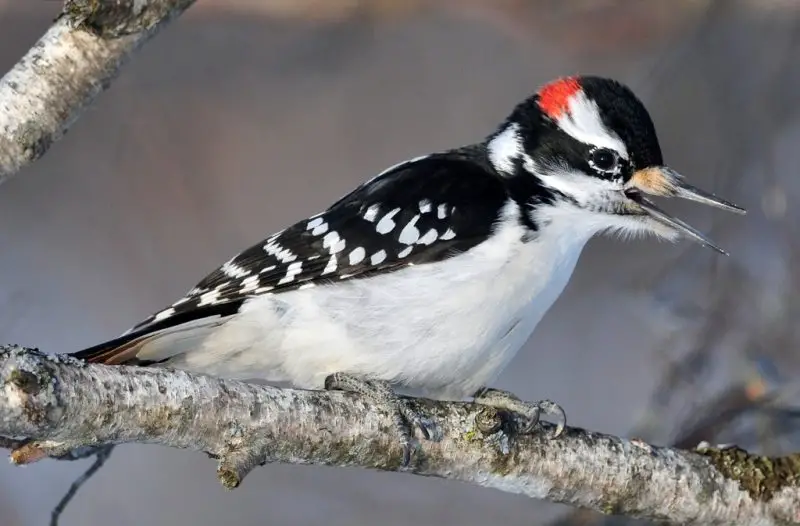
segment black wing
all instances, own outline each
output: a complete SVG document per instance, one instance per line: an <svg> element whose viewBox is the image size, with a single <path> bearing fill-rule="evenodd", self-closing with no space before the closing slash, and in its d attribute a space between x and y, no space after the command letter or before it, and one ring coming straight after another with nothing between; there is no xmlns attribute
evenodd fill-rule
<svg viewBox="0 0 800 526"><path fill-rule="evenodd" d="M342 198L321 214L299 222L242 252L207 276L185 296L173 305L154 314L117 339L76 354L80 358L103 361L134 345L143 336L205 318L219 318L234 314L246 299L262 294L277 294L311 285L324 286L332 282L362 278L393 271L411 264L424 264L441 260L470 249L490 235L501 208L508 198L504 183L488 165L468 150L456 151L411 160L392 167Z"/></svg>

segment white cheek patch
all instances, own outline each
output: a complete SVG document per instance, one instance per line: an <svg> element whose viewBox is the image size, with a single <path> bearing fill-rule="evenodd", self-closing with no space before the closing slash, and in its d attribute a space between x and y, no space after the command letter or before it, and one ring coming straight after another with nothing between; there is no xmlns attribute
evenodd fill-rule
<svg viewBox="0 0 800 526"><path fill-rule="evenodd" d="M603 124L597 104L586 97L585 93L579 92L570 98L567 111L562 114L556 121L557 125L566 133L585 144L611 149L617 151L623 159L628 159L628 152L625 145L617 135Z"/></svg>
<svg viewBox="0 0 800 526"><path fill-rule="evenodd" d="M512 123L488 142L487 147L489 159L494 168L499 172L512 173L514 168L514 160L519 158L523 152L523 147L518 124Z"/></svg>

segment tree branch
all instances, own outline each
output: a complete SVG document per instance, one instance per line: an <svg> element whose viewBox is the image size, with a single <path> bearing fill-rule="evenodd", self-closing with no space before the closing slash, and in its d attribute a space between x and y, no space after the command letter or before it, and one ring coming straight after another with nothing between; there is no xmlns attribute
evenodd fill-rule
<svg viewBox="0 0 800 526"><path fill-rule="evenodd" d="M0 184L20 169L43 155L55 141L61 138L70 126L97 95L107 88L127 58L162 27L192 5L195 0L66 0L63 11L50 28L19 62L0 81Z"/></svg>
<svg viewBox="0 0 800 526"><path fill-rule="evenodd" d="M393 432L393 419L356 396L344 393L275 388L157 368L88 365L67 357L45 355L35 350L0 346L0 435L14 440L35 439L12 452L12 461L20 465L63 453L78 447L131 442L149 443L207 452L218 460L218 477L225 487L234 489L256 465L275 462L353 466L398 472L403 453ZM696 451L669 449L569 427L561 437L550 441L541 434L517 436L513 417L476 404L415 399L420 408L440 425L438 441L421 443L408 471L415 474L450 479L615 514L686 524L800 524L800 455L768 459L737 449L702 448Z"/></svg>

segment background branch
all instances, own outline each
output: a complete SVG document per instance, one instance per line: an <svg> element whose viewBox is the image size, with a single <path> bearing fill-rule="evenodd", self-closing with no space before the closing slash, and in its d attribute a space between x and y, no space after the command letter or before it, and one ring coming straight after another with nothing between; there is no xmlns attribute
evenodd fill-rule
<svg viewBox="0 0 800 526"><path fill-rule="evenodd" d="M14 463L25 464L78 447L130 442L151 443L206 452L219 460L217 475L225 487L235 488L253 467L269 462L305 463L363 467L391 471L399 470L402 453L394 434L391 417L354 396L343 393L274 388L162 369L93 365L17 347L2 347L0 354L0 436L35 439L12 453ZM439 441L422 443L409 471L415 474L445 478L615 514L686 524L800 524L800 455L769 459L751 455L740 449L688 451L658 447L570 427L560 439L549 440L542 435L516 436L514 418L474 404L416 399L415 403L440 425Z"/></svg>
<svg viewBox="0 0 800 526"><path fill-rule="evenodd" d="M67 0L58 19L29 51L0 81L0 183L24 166L42 156L56 140L60 139L79 115L110 83L128 57L162 27L193 4L195 0L117 0L113 2L82 0Z"/></svg>

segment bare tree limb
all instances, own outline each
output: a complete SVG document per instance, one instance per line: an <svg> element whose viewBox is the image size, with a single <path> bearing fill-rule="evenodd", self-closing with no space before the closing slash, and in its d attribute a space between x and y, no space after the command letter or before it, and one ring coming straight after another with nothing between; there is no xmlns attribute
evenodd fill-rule
<svg viewBox="0 0 800 526"><path fill-rule="evenodd" d="M0 183L26 165L42 156L54 142L62 137L70 126L97 95L106 89L128 57L162 27L192 5L195 0L66 0L63 11L49 29L29 51L0 81Z"/></svg>
<svg viewBox="0 0 800 526"><path fill-rule="evenodd" d="M203 451L218 459L218 477L225 487L234 489L254 466L275 462L353 466L398 472L402 453L394 433L392 417L347 393L282 389L163 369L117 366L87 365L67 357L51 356L19 347L0 347L0 435L13 439L35 439L12 453L14 463L24 464L84 446L138 442ZM445 478L615 514L686 524L800 524L800 454L779 458L758 457L736 448L723 450L708 447L695 451L668 449L570 427L555 441L540 434L517 436L514 417L475 404L414 399L439 424L440 432L437 442L422 442L409 470L413 474Z"/></svg>

